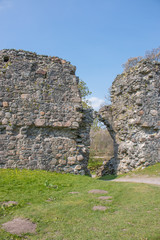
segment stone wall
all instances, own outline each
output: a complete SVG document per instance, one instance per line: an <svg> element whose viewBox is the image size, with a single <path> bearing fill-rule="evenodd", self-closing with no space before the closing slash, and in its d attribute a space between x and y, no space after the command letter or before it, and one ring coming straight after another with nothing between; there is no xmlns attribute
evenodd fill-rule
<svg viewBox="0 0 160 240"><path fill-rule="evenodd" d="M0 168L14 168L43 169L55 171L61 171L73 173L88 174L87 166L89 153L88 146L90 145L89 138L90 126L92 123L92 110L83 110L81 98L78 86L78 79L75 75L76 68L66 61L55 57L50 57L20 50L2 50L0 53Z"/></svg>
<svg viewBox="0 0 160 240"><path fill-rule="evenodd" d="M156 62L151 62L148 60L143 60L134 67L120 75L118 75L112 85L111 94L111 105L101 108L99 112L99 117L107 127L114 141L114 148L115 150L114 157L99 170L98 174L102 175L106 173L120 173L129 171L139 167L144 167L160 162L160 89L160 63Z"/></svg>
<svg viewBox="0 0 160 240"><path fill-rule="evenodd" d="M15 168L42 169L60 172L68 172L78 174L88 174L87 165L88 165L90 138L89 139L90 127L93 121L93 114L92 110L84 110L82 107L82 102L78 86L79 79L75 75L76 68L68 62L57 57L50 57L20 50L12 50L0 50L0 168ZM112 84L111 95L111 105L102 107L98 114L100 121L104 122L113 140L114 146L114 157L110 161L105 163L99 171L97 175L102 175L106 173L118 173L127 172L141 166L145 167L160 161L160 113L159 109L160 101L160 63L147 60L143 60L128 71L118 76Z"/></svg>

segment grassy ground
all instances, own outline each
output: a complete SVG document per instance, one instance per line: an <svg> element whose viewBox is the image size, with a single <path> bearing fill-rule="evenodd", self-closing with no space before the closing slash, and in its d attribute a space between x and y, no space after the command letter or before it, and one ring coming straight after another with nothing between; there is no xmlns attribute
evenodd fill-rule
<svg viewBox="0 0 160 240"><path fill-rule="evenodd" d="M77 176L66 174L60 174L43 171L14 170L0 169L0 202L9 201L16 201L20 204L16 206L4 207L0 207L0 224L4 223L16 217L28 218L37 224L37 233L22 235L21 237L7 233L2 229L0 229L0 240L27 239L40 240L119 240L159 240L160 238L160 187L152 185L142 184L126 183L108 182L97 179L93 179L86 176ZM100 189L107 190L109 196L112 196L113 201L108 203L98 199L99 195L87 194L90 189ZM96 205L102 205L107 207L107 210L103 212L91 210ZM80 194L70 194L71 191L78 191ZM151 167L150 171L155 167Z"/></svg>
<svg viewBox="0 0 160 240"><path fill-rule="evenodd" d="M88 168L92 174L96 172L98 169L98 168L102 166L103 164L104 159L100 158L96 158L96 160L94 157L90 157L89 160L88 164Z"/></svg>
<svg viewBox="0 0 160 240"><path fill-rule="evenodd" d="M106 152L102 151L95 151L92 149L91 148L90 155L88 164L88 168L92 174L96 174L95 173L98 169L98 168L102 166L104 161L107 161L113 157L113 156L112 152L108 152L108 153L105 151Z"/></svg>
<svg viewBox="0 0 160 240"><path fill-rule="evenodd" d="M134 177L139 176L154 177L160 177L160 163L156 163L155 165L146 167L147 168L140 168L136 170L132 171L128 173L117 175L119 176L115 175L108 175L101 177L101 180L109 180L117 178L126 177L124 176Z"/></svg>
<svg viewBox="0 0 160 240"><path fill-rule="evenodd" d="M158 176L156 177L160 177L160 163L158 163L152 166L149 166L143 169L141 168L138 169L127 174L130 176L141 175L151 176L154 177Z"/></svg>

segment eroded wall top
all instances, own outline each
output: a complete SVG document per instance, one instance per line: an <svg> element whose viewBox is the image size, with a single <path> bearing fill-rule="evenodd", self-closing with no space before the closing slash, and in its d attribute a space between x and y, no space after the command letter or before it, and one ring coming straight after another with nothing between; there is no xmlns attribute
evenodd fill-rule
<svg viewBox="0 0 160 240"><path fill-rule="evenodd" d="M25 125L48 126L60 126L73 128L77 128L81 119L81 114L75 110L81 107L81 99L77 85L78 79L75 75L76 68L66 61L58 58L39 55L30 52L11 50L2 50L0 53L0 72L1 90L0 94L1 102L1 106L6 110L8 109L11 115L8 121L6 117L1 120L4 122L10 121L11 124L15 124L21 126Z"/></svg>

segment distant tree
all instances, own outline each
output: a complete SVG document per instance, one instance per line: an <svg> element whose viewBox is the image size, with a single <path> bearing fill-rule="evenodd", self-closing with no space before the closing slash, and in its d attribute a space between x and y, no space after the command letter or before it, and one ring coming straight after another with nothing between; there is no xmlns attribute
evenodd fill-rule
<svg viewBox="0 0 160 240"><path fill-rule="evenodd" d="M92 130L95 132L96 132L106 127L104 125L103 123L99 121L98 117L96 117L93 122L91 129Z"/></svg>
<svg viewBox="0 0 160 240"><path fill-rule="evenodd" d="M107 129L105 128L100 128L100 129L96 131L92 128L90 134L90 138L91 142L90 151L92 156L96 155L100 153L103 155L106 155L107 152L107 155L113 155L113 141Z"/></svg>
<svg viewBox="0 0 160 240"><path fill-rule="evenodd" d="M81 94L82 100L83 109L84 108L91 108L91 107L89 102L90 101L85 98L92 94L92 93L89 89L85 82L83 80L79 80L78 88L79 88Z"/></svg>
<svg viewBox="0 0 160 240"><path fill-rule="evenodd" d="M104 105L110 105L111 103L111 93L112 87L109 87L105 96L105 101Z"/></svg>

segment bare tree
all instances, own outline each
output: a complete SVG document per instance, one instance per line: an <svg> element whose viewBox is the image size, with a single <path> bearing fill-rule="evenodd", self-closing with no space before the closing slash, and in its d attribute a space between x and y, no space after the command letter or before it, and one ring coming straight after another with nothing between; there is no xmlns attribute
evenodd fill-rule
<svg viewBox="0 0 160 240"><path fill-rule="evenodd" d="M131 67L137 66L136 65L141 59L142 61L142 57L141 56L137 57L129 58L126 63L122 64L122 66L124 69L124 71L128 71Z"/></svg>
<svg viewBox="0 0 160 240"><path fill-rule="evenodd" d="M95 156L99 155L108 156L113 155L113 141L107 129L101 128L100 128L95 131L96 130L92 128L90 134L91 144L90 149L91 155L95 155Z"/></svg>
<svg viewBox="0 0 160 240"><path fill-rule="evenodd" d="M144 59L145 58L147 58L151 60L152 61L159 61L160 59L160 47L156 48L155 48L150 51L146 51Z"/></svg>
<svg viewBox="0 0 160 240"><path fill-rule="evenodd" d="M122 65L122 68L123 66L125 72L129 70L131 68L135 66L136 66L137 63L143 59L150 59L152 61L160 61L160 47L156 48L155 48L150 51L146 51L145 55L144 57L138 56L140 57L133 57L128 59L127 62Z"/></svg>

